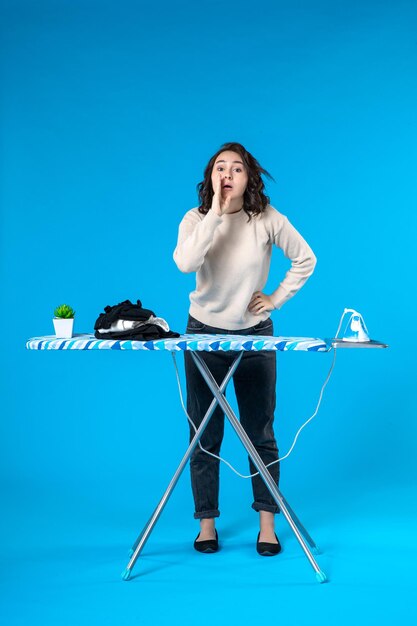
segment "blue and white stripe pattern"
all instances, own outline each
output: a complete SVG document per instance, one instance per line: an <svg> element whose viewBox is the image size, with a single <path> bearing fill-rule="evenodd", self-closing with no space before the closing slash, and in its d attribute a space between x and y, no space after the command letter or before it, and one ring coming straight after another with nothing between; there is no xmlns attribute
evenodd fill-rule
<svg viewBox="0 0 417 626"><path fill-rule="evenodd" d="M287 351L292 350L296 351L329 352L333 347L323 339L307 337L290 337L245 335L184 334L177 338L159 339L144 341L132 340L96 339L94 334L75 334L72 338L67 339L51 336L33 337L27 341L26 348L33 350L101 350L105 349L118 350L186 351L184 350L201 351L259 351L264 350Z"/></svg>

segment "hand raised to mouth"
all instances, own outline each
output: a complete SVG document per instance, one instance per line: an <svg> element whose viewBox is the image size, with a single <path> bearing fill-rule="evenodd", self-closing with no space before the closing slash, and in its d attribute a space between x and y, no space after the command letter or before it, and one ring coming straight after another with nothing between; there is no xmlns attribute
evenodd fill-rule
<svg viewBox="0 0 417 626"><path fill-rule="evenodd" d="M216 214L220 216L224 214L228 209L230 205L231 198L229 194L222 195L223 191L222 187L221 174L219 171L216 178L215 177L214 193L212 201L212 209Z"/></svg>

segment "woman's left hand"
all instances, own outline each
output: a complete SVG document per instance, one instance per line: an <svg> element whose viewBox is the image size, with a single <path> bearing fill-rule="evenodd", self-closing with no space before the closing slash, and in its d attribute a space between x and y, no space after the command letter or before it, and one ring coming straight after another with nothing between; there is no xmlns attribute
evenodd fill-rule
<svg viewBox="0 0 417 626"><path fill-rule="evenodd" d="M253 294L250 302L248 306L248 310L254 314L259 314L265 311L270 311L275 309L275 308L269 296L259 291L258 291Z"/></svg>

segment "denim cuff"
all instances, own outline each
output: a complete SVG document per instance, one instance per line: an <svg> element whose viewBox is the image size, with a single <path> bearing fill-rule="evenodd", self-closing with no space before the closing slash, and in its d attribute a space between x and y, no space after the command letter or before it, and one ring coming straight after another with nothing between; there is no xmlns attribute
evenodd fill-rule
<svg viewBox="0 0 417 626"><path fill-rule="evenodd" d="M202 512L195 512L194 515L194 519L211 518L219 517L220 513L218 509L214 509L216 510L210 510Z"/></svg>
<svg viewBox="0 0 417 626"><path fill-rule="evenodd" d="M280 512L279 508L276 504L274 505L264 503L255 501L252 505L253 509L258 512L262 510L277 514L281 513Z"/></svg>

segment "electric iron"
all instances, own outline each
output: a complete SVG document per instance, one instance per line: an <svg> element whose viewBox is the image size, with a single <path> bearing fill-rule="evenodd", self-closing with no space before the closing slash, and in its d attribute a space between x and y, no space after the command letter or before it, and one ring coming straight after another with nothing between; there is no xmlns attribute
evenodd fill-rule
<svg viewBox="0 0 417 626"><path fill-rule="evenodd" d="M369 332L363 319L362 315L355 310L350 308L345 308L339 326L335 339L350 342L370 342ZM339 330L347 313L351 313L344 327L342 337L338 337Z"/></svg>

